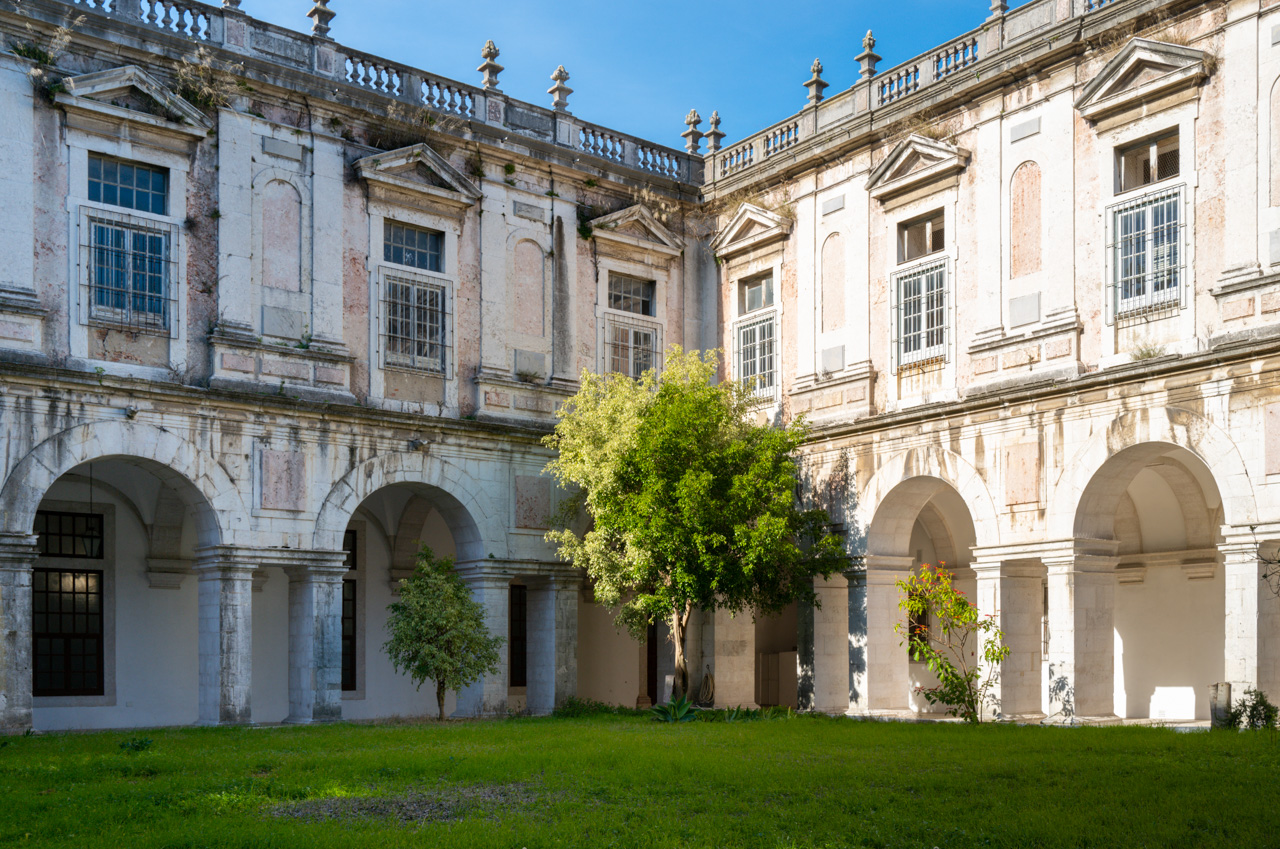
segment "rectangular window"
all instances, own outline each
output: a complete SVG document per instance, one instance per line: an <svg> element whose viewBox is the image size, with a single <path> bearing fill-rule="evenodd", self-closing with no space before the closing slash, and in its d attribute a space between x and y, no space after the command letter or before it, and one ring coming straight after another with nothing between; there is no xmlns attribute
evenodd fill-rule
<svg viewBox="0 0 1280 849"><path fill-rule="evenodd" d="M344 692L357 690L357 585L356 574L358 565L356 548L357 536L355 531L349 530L344 533L343 550L346 554L346 564L348 568L348 575L342 580L342 622L341 688Z"/></svg>
<svg viewBox="0 0 1280 849"><path fill-rule="evenodd" d="M898 338L897 344L898 362L900 366L919 364L944 359L947 352L947 264L945 260L938 260L897 275L895 281L898 315L896 323Z"/></svg>
<svg viewBox="0 0 1280 849"><path fill-rule="evenodd" d="M778 366L776 352L776 313L739 324L735 332L737 376L756 397L771 398L776 396Z"/></svg>
<svg viewBox="0 0 1280 849"><path fill-rule="evenodd" d="M945 217L943 212L939 210L919 219L899 225L899 263L908 262L945 249Z"/></svg>
<svg viewBox="0 0 1280 849"><path fill-rule="evenodd" d="M76 696L104 694L103 621L103 573L99 571L36 568L32 573L32 630L33 696Z"/></svg>
<svg viewBox="0 0 1280 849"><path fill-rule="evenodd" d="M1132 145L1117 149L1117 192L1126 192L1179 176L1180 169L1178 136L1176 132L1152 137Z"/></svg>
<svg viewBox="0 0 1280 849"><path fill-rule="evenodd" d="M384 261L432 272L443 273L443 233L384 220Z"/></svg>
<svg viewBox="0 0 1280 849"><path fill-rule="evenodd" d="M656 285L654 281L647 281L622 275L610 273L608 284L608 308L646 316L655 316L655 293Z"/></svg>
<svg viewBox="0 0 1280 849"><path fill-rule="evenodd" d="M158 215L168 215L168 170L124 161L91 153L88 158L88 196L90 201Z"/></svg>
<svg viewBox="0 0 1280 849"><path fill-rule="evenodd" d="M657 326L625 321L609 317L606 321L606 372L622 374L638 379L648 370L661 368L661 328Z"/></svg>
<svg viewBox="0 0 1280 849"><path fill-rule="evenodd" d="M385 365L419 370L445 375L450 360L447 291L443 280L439 283L406 274L384 273L384 339Z"/></svg>
<svg viewBox="0 0 1280 849"><path fill-rule="evenodd" d="M739 309L740 315L771 307L774 302L773 282L771 273L745 281L740 284L740 300Z"/></svg>
<svg viewBox="0 0 1280 849"><path fill-rule="evenodd" d="M38 511L33 529L38 538L37 549L41 556L68 558L103 559L103 515L93 514L47 511Z"/></svg>
<svg viewBox="0 0 1280 849"><path fill-rule="evenodd" d="M83 220L84 240L82 255L87 262L90 315L92 319L135 330L162 330L170 327L171 283L176 264L171 255L173 230L170 225L151 222L131 216L95 211L88 212Z"/></svg>
<svg viewBox="0 0 1280 849"><path fill-rule="evenodd" d="M509 687L527 687L527 587L520 585L511 585L509 589Z"/></svg>
<svg viewBox="0 0 1280 849"><path fill-rule="evenodd" d="M1183 227L1182 216L1182 190L1180 186L1139 197L1110 209L1112 243L1111 247L1114 314L1119 317L1136 315L1178 306L1180 301Z"/></svg>

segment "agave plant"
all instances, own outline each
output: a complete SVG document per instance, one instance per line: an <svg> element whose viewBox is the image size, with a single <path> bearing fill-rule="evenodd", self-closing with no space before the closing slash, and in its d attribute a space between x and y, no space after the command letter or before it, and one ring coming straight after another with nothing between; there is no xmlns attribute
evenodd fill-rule
<svg viewBox="0 0 1280 849"><path fill-rule="evenodd" d="M679 698L673 697L666 705L654 705L650 710L656 721L671 723L693 721L696 714L694 707L682 694Z"/></svg>

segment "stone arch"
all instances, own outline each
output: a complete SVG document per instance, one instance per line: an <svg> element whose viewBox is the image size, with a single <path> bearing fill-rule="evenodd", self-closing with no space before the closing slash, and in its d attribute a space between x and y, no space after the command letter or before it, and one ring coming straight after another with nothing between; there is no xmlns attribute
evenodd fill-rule
<svg viewBox="0 0 1280 849"><path fill-rule="evenodd" d="M1042 220L1041 173L1039 165L1034 161L1028 160L1019 165L1013 174L1010 183L1010 279L1041 271Z"/></svg>
<svg viewBox="0 0 1280 849"><path fill-rule="evenodd" d="M4 530L27 535L32 531L38 506L51 485L70 470L86 462L109 459L120 460L146 469L172 490L192 512L200 546L229 543L228 537L248 525L248 515L234 482L213 458L170 430L124 419L79 425L53 435L32 449L11 471L0 490L0 514Z"/></svg>
<svg viewBox="0 0 1280 849"><path fill-rule="evenodd" d="M506 558L508 550L502 514L483 492L483 485L451 462L420 452L399 452L375 457L353 468L333 485L319 512L312 543L316 549L336 550L341 546L342 536L356 508L370 496L382 488L395 485L407 485L432 503L445 519L455 540L459 562L483 560L490 555L499 559Z"/></svg>
<svg viewBox="0 0 1280 849"><path fill-rule="evenodd" d="M977 470L957 453L939 446L906 450L893 455L880 467L860 493L854 509L854 553L892 553L904 533L908 537L918 514L939 493L948 487L961 499L972 521L976 545L983 547L999 545L998 514L994 500ZM890 518L895 510L904 515L897 519ZM857 550L859 541L863 551Z"/></svg>
<svg viewBox="0 0 1280 849"><path fill-rule="evenodd" d="M1135 409L1121 413L1103 430L1098 430L1066 463L1050 494L1047 524L1050 539L1087 538L1109 538L1120 492L1114 491L1116 484L1099 484L1090 489L1105 464L1128 449L1139 449L1125 456L1121 462L1135 472L1159 456L1178 448L1185 449L1205 467L1222 498L1222 522L1239 527L1257 523L1257 510L1252 481L1237 446L1222 429L1198 413L1177 407ZM1114 464L1108 478L1125 477L1126 470Z"/></svg>
<svg viewBox="0 0 1280 849"><path fill-rule="evenodd" d="M845 250L840 233L836 232L829 235L823 243L821 251L821 328L823 332L841 329L845 323L845 292L846 286L845 263Z"/></svg>

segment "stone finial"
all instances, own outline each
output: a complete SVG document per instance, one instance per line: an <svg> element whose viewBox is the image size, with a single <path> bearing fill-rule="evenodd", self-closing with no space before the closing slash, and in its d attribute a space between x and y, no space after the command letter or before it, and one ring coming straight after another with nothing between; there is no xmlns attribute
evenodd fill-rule
<svg viewBox="0 0 1280 849"><path fill-rule="evenodd" d="M823 67L819 59L816 58L811 68L812 78L803 84L809 91L808 100L810 104L816 105L824 99L824 90L830 85L821 79L821 75L823 71Z"/></svg>
<svg viewBox="0 0 1280 849"><path fill-rule="evenodd" d="M994 16L1002 15L1008 11L1008 4L1002 0L991 0L991 15Z"/></svg>
<svg viewBox="0 0 1280 849"><path fill-rule="evenodd" d="M861 77L868 80L876 74L876 63L882 58L874 52L876 41L871 30L869 30L863 40L864 52L855 58L861 63Z"/></svg>
<svg viewBox="0 0 1280 849"><path fill-rule="evenodd" d="M568 96L574 91L563 83L571 77L561 64L550 77L556 83L546 92L553 95L553 106L556 111L567 112Z"/></svg>
<svg viewBox="0 0 1280 849"><path fill-rule="evenodd" d="M692 154L698 154L700 142L704 134L698 128L702 120L695 108L691 109L686 117L685 122L687 129L681 135L686 141L686 150Z"/></svg>
<svg viewBox="0 0 1280 849"><path fill-rule="evenodd" d="M501 53L492 40L488 40L480 53L485 61L476 69L483 74L483 88L487 91L500 93L498 86L498 75L504 70L503 66L494 61Z"/></svg>
<svg viewBox="0 0 1280 849"><path fill-rule="evenodd" d="M328 0L316 0L315 5L306 15L313 20L312 35L316 37L327 39L330 28L329 24L337 14L328 8Z"/></svg>
<svg viewBox="0 0 1280 849"><path fill-rule="evenodd" d="M222 0L222 8L234 10L238 10L242 0Z"/></svg>
<svg viewBox="0 0 1280 849"><path fill-rule="evenodd" d="M704 136L707 140L708 145L707 150L708 153L714 153L719 151L721 139L726 135L719 128L721 121L718 111L713 111L712 115L709 120L710 130Z"/></svg>

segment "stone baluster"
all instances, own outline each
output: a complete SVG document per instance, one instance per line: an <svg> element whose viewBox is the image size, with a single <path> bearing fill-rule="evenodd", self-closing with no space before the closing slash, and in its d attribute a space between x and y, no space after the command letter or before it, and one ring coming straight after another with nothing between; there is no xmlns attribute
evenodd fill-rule
<svg viewBox="0 0 1280 849"><path fill-rule="evenodd" d="M2 533L0 537L0 734L22 732L32 728L32 571L38 555L36 536L23 533Z"/></svg>
<svg viewBox="0 0 1280 849"><path fill-rule="evenodd" d="M284 567L289 583L289 713L286 722L302 724L341 720L342 608L342 581L348 570L345 551L298 551L289 554L296 561Z"/></svg>
<svg viewBox="0 0 1280 849"><path fill-rule="evenodd" d="M204 725L251 724L252 633L252 580L259 561L253 552L226 546L215 546L197 551L195 570L198 578L198 655L199 723Z"/></svg>
<svg viewBox="0 0 1280 849"><path fill-rule="evenodd" d="M550 77L555 84L546 92L553 95L553 108L558 112L568 113L568 95L574 91L564 83L571 77L561 64Z"/></svg>
<svg viewBox="0 0 1280 849"><path fill-rule="evenodd" d="M687 129L680 134L686 141L686 149L690 154L699 155L699 150L700 142L703 136L702 132L697 129L702 120L695 109L691 109L686 117L685 122Z"/></svg>
<svg viewBox="0 0 1280 849"><path fill-rule="evenodd" d="M819 59L815 59L811 67L811 78L803 84L808 90L809 93L807 99L811 105L816 105L824 99L824 90L830 85L820 78L823 71L823 67Z"/></svg>

